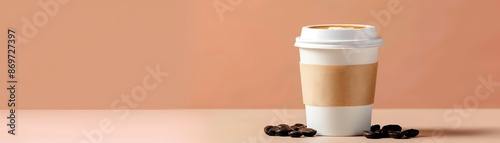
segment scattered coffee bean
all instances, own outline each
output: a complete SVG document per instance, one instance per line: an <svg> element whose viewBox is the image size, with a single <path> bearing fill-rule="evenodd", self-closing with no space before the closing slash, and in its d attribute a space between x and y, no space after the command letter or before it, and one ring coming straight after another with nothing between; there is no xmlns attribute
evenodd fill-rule
<svg viewBox="0 0 500 143"><path fill-rule="evenodd" d="M402 133L398 131L389 131L388 134L388 136L392 138L399 139L403 138L404 135Z"/></svg>
<svg viewBox="0 0 500 143"><path fill-rule="evenodd" d="M303 128L299 129L300 133L301 131L303 135L307 137L311 137L315 135L317 132L317 131L311 128Z"/></svg>
<svg viewBox="0 0 500 143"><path fill-rule="evenodd" d="M278 128L276 131L276 135L281 136L288 136L288 133L292 130L290 130L283 128Z"/></svg>
<svg viewBox="0 0 500 143"><path fill-rule="evenodd" d="M388 124L390 125L386 125L381 128L384 129L388 131L401 131L402 129L403 128L399 125L393 124Z"/></svg>
<svg viewBox="0 0 500 143"><path fill-rule="evenodd" d="M381 130L374 131L375 134L377 134L377 136L381 138L385 138L389 137L388 132L389 131L385 130L381 129Z"/></svg>
<svg viewBox="0 0 500 143"><path fill-rule="evenodd" d="M294 124L293 126L301 128L306 128L307 126L303 124L299 123Z"/></svg>
<svg viewBox="0 0 500 143"><path fill-rule="evenodd" d="M292 130L297 131L302 128L306 128L308 126L304 126L306 125L299 123L297 123L291 126Z"/></svg>
<svg viewBox="0 0 500 143"><path fill-rule="evenodd" d="M379 139L379 137L380 139L379 134L376 133L369 130L364 130L366 131L363 131L362 135L367 138L372 139Z"/></svg>
<svg viewBox="0 0 500 143"><path fill-rule="evenodd" d="M362 135L370 139L382 138L386 138L390 137L396 139L406 139L410 138L415 137L419 134L419 131L415 129L410 129L403 131L402 132L402 128L400 125L392 124L386 125L381 128L380 129L380 125L376 124L370 127L370 130L366 130L362 132Z"/></svg>
<svg viewBox="0 0 500 143"><path fill-rule="evenodd" d="M264 130L265 133L270 136L275 136L276 135L276 131L277 127L275 126L269 125L265 127Z"/></svg>
<svg viewBox="0 0 500 143"><path fill-rule="evenodd" d="M276 135L281 136L288 136L288 134L291 130L292 132L292 129L289 125L285 124L278 124L280 125L276 126L277 127L276 134Z"/></svg>
<svg viewBox="0 0 500 143"><path fill-rule="evenodd" d="M368 136L372 136L374 133L372 131L368 130L364 130L362 133L363 136L367 137Z"/></svg>
<svg viewBox="0 0 500 143"><path fill-rule="evenodd" d="M292 131L292 129L289 125L285 124L279 124L278 127L280 127L280 128L285 130L286 131Z"/></svg>
<svg viewBox="0 0 500 143"><path fill-rule="evenodd" d="M289 127L289 125L287 124L279 124L276 126L283 127Z"/></svg>
<svg viewBox="0 0 500 143"><path fill-rule="evenodd" d="M414 137L415 137L419 134L419 130L413 129L409 129L404 131L403 130L402 134L407 137L411 137L409 138Z"/></svg>
<svg viewBox="0 0 500 143"><path fill-rule="evenodd" d="M370 128L370 131L374 132L375 131L380 130L380 125L378 124L374 124L376 125L372 125Z"/></svg>
<svg viewBox="0 0 500 143"><path fill-rule="evenodd" d="M314 135L318 132L317 131L311 128L307 128L307 126L303 124L299 123L293 124L295 125L290 126L286 124L280 124L276 126L270 125L264 127L264 131L267 135L272 136L290 136L295 138L300 137L303 135L309 137L316 136Z"/></svg>
<svg viewBox="0 0 500 143"><path fill-rule="evenodd" d="M274 127L275 126L269 125L264 128L264 132L268 132L269 130L270 129Z"/></svg>
<svg viewBox="0 0 500 143"><path fill-rule="evenodd" d="M297 138L302 136L304 134L302 132L298 131L292 131L288 133L290 134L289 135L292 137Z"/></svg>

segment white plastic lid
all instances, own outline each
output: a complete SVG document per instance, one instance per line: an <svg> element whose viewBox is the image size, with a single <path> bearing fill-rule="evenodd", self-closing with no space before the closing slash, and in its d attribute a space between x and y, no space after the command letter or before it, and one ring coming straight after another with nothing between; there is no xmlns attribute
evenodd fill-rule
<svg viewBox="0 0 500 143"><path fill-rule="evenodd" d="M370 25L352 24L321 24L319 25L312 25L303 27L300 36L296 38L295 46L302 48L308 48L331 49L356 48L360 48L377 47L382 45L383 43L382 39L378 35L375 27Z"/></svg>

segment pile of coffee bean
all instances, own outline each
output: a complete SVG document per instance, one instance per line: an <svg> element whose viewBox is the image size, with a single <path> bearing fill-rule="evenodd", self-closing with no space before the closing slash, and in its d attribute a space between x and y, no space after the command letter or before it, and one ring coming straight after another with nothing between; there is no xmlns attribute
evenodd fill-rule
<svg viewBox="0 0 500 143"><path fill-rule="evenodd" d="M361 134L367 138L371 139L388 138L402 139L406 139L410 138L415 137L419 134L419 130L414 129L410 129L402 131L402 127L400 125L392 124L386 125L381 128L380 125L376 124L370 127L370 130L366 130Z"/></svg>
<svg viewBox="0 0 500 143"><path fill-rule="evenodd" d="M270 125L266 126L264 129L264 131L267 135L272 136L290 136L296 138L298 138L302 136L311 137L316 136L314 135L318 132L317 131L311 128L307 128L307 126L303 124L299 123L293 124L295 125L290 126L286 124L280 124L276 126Z"/></svg>

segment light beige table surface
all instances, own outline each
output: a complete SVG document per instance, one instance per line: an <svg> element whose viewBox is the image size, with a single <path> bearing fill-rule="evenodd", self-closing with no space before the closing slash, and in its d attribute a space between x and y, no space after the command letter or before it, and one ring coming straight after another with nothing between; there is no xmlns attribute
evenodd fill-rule
<svg viewBox="0 0 500 143"><path fill-rule="evenodd" d="M422 142L451 143L500 143L500 109L460 110L445 109L433 110L425 109L413 110L409 109L393 110L374 110L372 122L381 124L396 123L401 125L405 128L415 128L420 130L421 134L416 138L403 140L389 139L367 139L361 136L353 137L326 137L322 136L303 138L277 137L269 137L263 133L263 126L270 124L305 122L304 110L277 109L261 110L236 110L142 110L126 112L115 112L108 110L61 110L57 111L33 110L26 110L18 111L17 119L16 136L7 135L7 128L6 110L2 110L0 115L2 123L0 135L0 143L38 143L42 142L53 143L85 143L89 142L110 143L262 143L328 143L357 142L366 143L375 142L382 143L393 142L418 143ZM95 140L89 140L85 133L90 133Z"/></svg>

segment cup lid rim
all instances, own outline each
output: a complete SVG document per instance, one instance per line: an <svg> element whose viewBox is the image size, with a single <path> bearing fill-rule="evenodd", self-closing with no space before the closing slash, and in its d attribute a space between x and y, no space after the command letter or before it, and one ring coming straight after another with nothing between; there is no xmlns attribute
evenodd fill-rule
<svg viewBox="0 0 500 143"><path fill-rule="evenodd" d="M327 49L348 48L358 48L377 47L383 45L383 40L378 34L375 26L362 24L317 24L315 25L310 25L302 27L301 35L296 38L295 46L302 48L323 48Z"/></svg>

